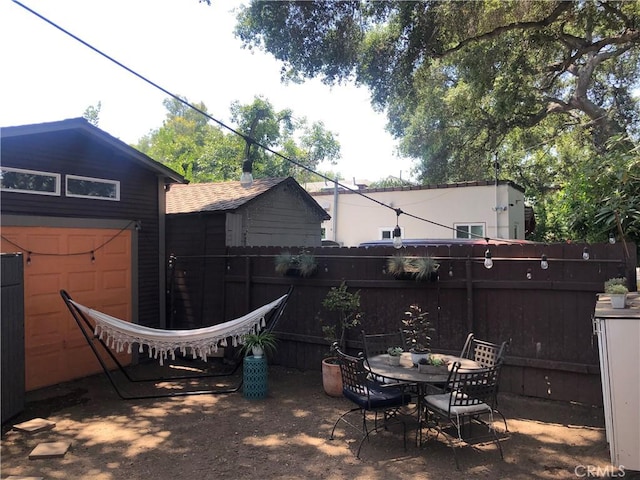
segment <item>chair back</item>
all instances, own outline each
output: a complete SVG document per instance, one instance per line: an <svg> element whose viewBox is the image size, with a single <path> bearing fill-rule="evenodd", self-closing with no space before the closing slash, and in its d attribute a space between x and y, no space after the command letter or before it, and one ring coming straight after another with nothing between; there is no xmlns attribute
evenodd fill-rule
<svg viewBox="0 0 640 480"><path fill-rule="evenodd" d="M368 334L362 329L362 340L364 348L365 357L368 358L382 354L386 354L389 347L399 347L406 348L406 343L404 335L401 329L394 332L379 334Z"/></svg>
<svg viewBox="0 0 640 480"><path fill-rule="evenodd" d="M361 351L356 358L341 351L335 343L333 349L337 357L339 362L343 386L343 391L348 391L358 396L368 397L369 393L367 386L367 378L368 372L364 365L364 356Z"/></svg>
<svg viewBox="0 0 640 480"><path fill-rule="evenodd" d="M461 353L460 357L475 361L480 367L484 368L493 367L503 359L507 349L507 342L503 342L500 344L492 343L487 341L476 339L472 332L468 336Z"/></svg>
<svg viewBox="0 0 640 480"><path fill-rule="evenodd" d="M450 408L456 406L469 406L478 405L484 403L488 405L492 405L497 391L502 363L502 361L491 367L479 369L465 369L461 370L461 366L459 362L455 362L451 370L448 383L448 387L451 391L450 400Z"/></svg>

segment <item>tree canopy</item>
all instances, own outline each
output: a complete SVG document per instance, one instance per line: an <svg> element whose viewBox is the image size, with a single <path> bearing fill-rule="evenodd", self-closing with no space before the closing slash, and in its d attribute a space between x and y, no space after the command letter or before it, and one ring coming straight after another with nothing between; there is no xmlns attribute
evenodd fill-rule
<svg viewBox="0 0 640 480"><path fill-rule="evenodd" d="M492 178L498 162L501 173L524 186L541 222L541 240L555 240L568 237L599 240L606 237L608 226L590 221L586 231L579 224L605 203L612 204L614 190L589 195L574 184L609 172L615 177L637 178L638 140L640 136L640 113L637 92L640 85L640 1L522 1L518 0L458 2L428 0L424 1L252 2L239 12L236 34L248 48L262 48L284 62L282 78L290 82L318 76L328 84L351 81L369 88L373 107L388 112L388 130L400 140L400 153L417 159L415 170L424 184ZM571 192L591 201L592 207L566 196ZM640 229L640 219L636 218L632 228L624 233ZM625 199L638 199L628 190Z"/></svg>
<svg viewBox="0 0 640 480"><path fill-rule="evenodd" d="M162 126L140 139L136 148L170 167L192 182L206 182L239 180L244 159L252 161L254 178L292 176L301 182L309 180L310 173L304 167L313 170L322 161L333 163L340 157L340 145L332 132L326 130L322 122L316 122L309 125L306 118L295 118L291 110L276 111L268 100L256 96L251 104L245 105L235 102L230 106L231 118L235 125L234 130L238 133L213 125L209 122L207 108L203 103L196 104L194 110L186 99L169 98L163 101L168 113ZM278 152L281 156L271 153Z"/></svg>

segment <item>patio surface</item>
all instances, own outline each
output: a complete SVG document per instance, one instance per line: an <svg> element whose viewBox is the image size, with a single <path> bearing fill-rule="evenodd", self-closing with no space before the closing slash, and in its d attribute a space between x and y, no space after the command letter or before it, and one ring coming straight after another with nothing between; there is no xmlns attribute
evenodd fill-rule
<svg viewBox="0 0 640 480"><path fill-rule="evenodd" d="M247 479L252 478L319 479L551 479L606 478L622 473L610 466L605 434L602 408L569 404L500 394L500 409L507 416L510 432L500 434L505 458L501 460L495 443L472 447L462 446L457 451L462 470L456 471L452 450L443 439L431 439L420 448L415 445L412 429L409 434L407 451L403 451L401 434L392 430L375 434L363 446L360 459L354 458L359 434L340 423L335 441L328 440L334 421L352 405L346 399L329 397L323 393L320 372L301 372L276 366L269 369L269 396L264 400L247 400L239 393L128 401L121 400L111 388L105 376L99 375L29 393L26 411L3 427L1 456L2 478L17 476L65 479L117 480L122 479ZM70 450L61 458L29 459L30 452L39 444L49 442L71 442ZM32 434L10 429L13 425L33 418L43 418L56 423L55 428ZM501 420L496 417L496 426L503 431ZM639 478L628 473L624 478Z"/></svg>

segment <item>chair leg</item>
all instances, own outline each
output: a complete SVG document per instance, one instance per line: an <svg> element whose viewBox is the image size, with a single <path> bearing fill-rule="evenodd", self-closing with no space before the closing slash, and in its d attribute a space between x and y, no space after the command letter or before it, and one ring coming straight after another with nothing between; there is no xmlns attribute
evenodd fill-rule
<svg viewBox="0 0 640 480"><path fill-rule="evenodd" d="M334 438L334 433L338 423L342 420L348 415L351 413L363 410L359 407L356 407L342 414L335 422L331 432L330 439L331 440L335 439ZM344 420L348 425L352 425L350 423L345 420Z"/></svg>

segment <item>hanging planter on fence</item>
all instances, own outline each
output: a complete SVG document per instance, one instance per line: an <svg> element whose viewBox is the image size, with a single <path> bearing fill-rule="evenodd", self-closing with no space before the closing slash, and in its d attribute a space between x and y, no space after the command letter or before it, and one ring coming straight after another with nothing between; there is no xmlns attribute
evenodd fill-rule
<svg viewBox="0 0 640 480"><path fill-rule="evenodd" d="M317 263L315 257L311 254L307 252L302 252L298 255L285 251L275 257L275 270L278 274L290 276L309 277L316 273L317 269Z"/></svg>
<svg viewBox="0 0 640 480"><path fill-rule="evenodd" d="M422 281L427 280L434 281L438 281L438 271L440 264L432 258L428 256L424 257L407 256L399 255L395 255L387 259L387 272L395 278L403 280L411 279L412 280Z"/></svg>

